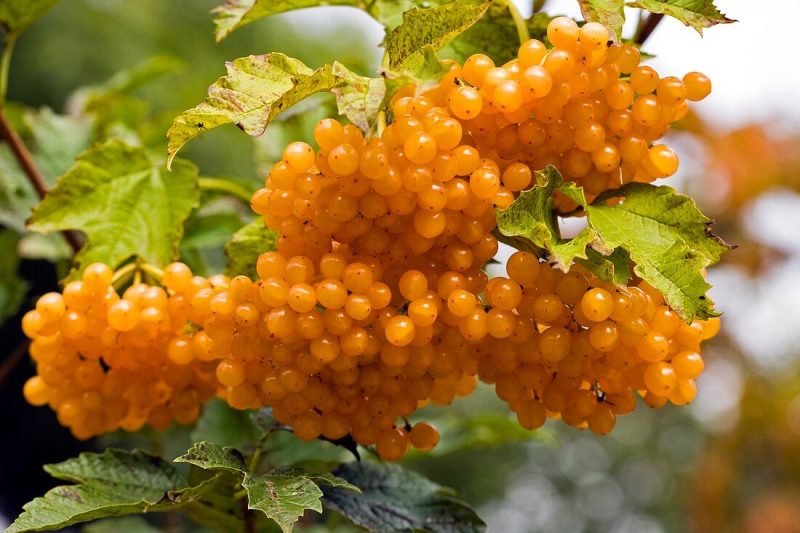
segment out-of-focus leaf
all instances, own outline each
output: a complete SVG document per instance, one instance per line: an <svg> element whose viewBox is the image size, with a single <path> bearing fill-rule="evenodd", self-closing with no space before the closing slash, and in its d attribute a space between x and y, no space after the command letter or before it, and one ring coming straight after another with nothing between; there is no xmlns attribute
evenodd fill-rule
<svg viewBox="0 0 800 533"><path fill-rule="evenodd" d="M259 430L251 420L248 413L230 408L225 401L214 398L206 405L203 412L191 434L191 440L195 442L208 441L240 449L244 449L258 440Z"/></svg>
<svg viewBox="0 0 800 533"><path fill-rule="evenodd" d="M469 416L457 415L441 418L437 423L442 434L442 438L439 444L430 453L434 456L438 456L461 452L467 450L482 449L541 439L548 435L545 430L530 431L520 426L515 417L503 413L483 412L473 414Z"/></svg>
<svg viewBox="0 0 800 533"><path fill-rule="evenodd" d="M112 140L87 150L79 156L74 166L59 179L55 187L34 210L30 220L30 228L42 232L71 229L79 229L87 234L87 243L77 257L81 268L87 264L98 261L115 267L130 256L137 256L154 265L163 265L176 259L179 243L183 234L183 223L197 202L197 169L192 163L179 160L171 173L160 161L154 161L145 149L129 146L120 141Z"/></svg>
<svg viewBox="0 0 800 533"><path fill-rule="evenodd" d="M0 4L0 27L5 33L18 34L24 31L39 18L45 14L57 4L59 0L3 0Z"/></svg>
<svg viewBox="0 0 800 533"><path fill-rule="evenodd" d="M19 256L17 252L18 236L15 232L9 229L0 229L0 249L3 253L0 257L0 325L9 317L16 314L24 299L27 287L25 282L19 276L18 270L19 266Z"/></svg>
<svg viewBox="0 0 800 533"><path fill-rule="evenodd" d="M361 489L360 493L333 487L323 487L325 505L347 517L356 524L369 530L389 533L412 530L437 533L474 532L484 532L487 526L469 506L449 494L449 491L416 473L395 464L380 464L369 461L362 461L344 464L332 473Z"/></svg>
<svg viewBox="0 0 800 533"><path fill-rule="evenodd" d="M161 533L162 530L150 524L142 516L128 516L120 518L112 518L101 520L85 525L82 529L82 533Z"/></svg>
<svg viewBox="0 0 800 533"><path fill-rule="evenodd" d="M634 0L627 3L628 6L641 8L656 13L664 14L676 18L702 35L703 29L716 25L737 22L720 12L712 0Z"/></svg>

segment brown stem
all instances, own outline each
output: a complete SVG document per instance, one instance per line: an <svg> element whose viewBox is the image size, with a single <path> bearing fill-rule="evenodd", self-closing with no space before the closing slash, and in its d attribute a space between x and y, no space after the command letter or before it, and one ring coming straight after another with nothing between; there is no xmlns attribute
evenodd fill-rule
<svg viewBox="0 0 800 533"><path fill-rule="evenodd" d="M256 527L253 512L249 509L247 496L243 496L241 500L241 504L243 512L243 516L245 528L246 533L256 533Z"/></svg>
<svg viewBox="0 0 800 533"><path fill-rule="evenodd" d="M35 165L31 153L5 116L2 109L0 109L0 135L5 139L15 156L20 166L35 189L40 198L44 198L48 190L48 187L44 177ZM66 230L62 233L76 254L81 248L81 244L76 235L72 232Z"/></svg>
<svg viewBox="0 0 800 533"><path fill-rule="evenodd" d="M663 18L664 14L654 13L650 13L647 17L640 31L634 40L636 44L642 45L652 33Z"/></svg>
<svg viewBox="0 0 800 533"><path fill-rule="evenodd" d="M16 366L24 357L27 351L30 341L26 339L19 344L14 350L9 357L4 360L0 366L0 383L2 383Z"/></svg>

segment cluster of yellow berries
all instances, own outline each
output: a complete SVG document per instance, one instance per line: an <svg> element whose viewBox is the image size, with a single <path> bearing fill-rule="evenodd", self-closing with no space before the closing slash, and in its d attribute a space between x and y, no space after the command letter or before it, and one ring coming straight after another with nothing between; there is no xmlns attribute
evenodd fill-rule
<svg viewBox="0 0 800 533"><path fill-rule="evenodd" d="M190 299L192 292L210 284L205 278L194 277L184 264L171 265L163 276L164 288L140 283L132 285L120 296L112 287L112 272L108 266L96 262L85 269L81 280L68 283L61 293L51 292L40 297L35 308L23 315L22 330L31 340L29 352L37 367L37 374L26 382L22 393L32 405L48 405L57 412L59 422L70 428L77 438L86 438L119 429L135 432L147 424L157 429L165 429L174 421L187 425L197 418L203 405L217 390L212 359L195 358L190 334L192 314Z"/></svg>
<svg viewBox="0 0 800 533"><path fill-rule="evenodd" d="M46 294L22 322L40 373L25 385L25 395L34 405L49 403L76 435L87 436L117 428L133 429L194 421L200 404L215 393L239 410L271 405L275 418L302 439L351 437L361 445L375 445L380 457L396 461L411 447L424 451L435 447L440 437L433 425L405 421L417 408L429 404L445 405L473 391L478 380L493 384L526 429L539 428L549 416L603 435L613 428L617 416L634 410L637 392L652 407L691 402L696 392L694 381L703 368L699 342L715 335L719 320L684 324L659 294L644 282L626 288L609 285L576 265L566 274L526 252L516 252L507 263L507 277L488 278L483 267L498 251L495 212L510 205L518 192L532 186L533 172L552 164L592 196L630 181L649 181L675 173L678 157L665 145L649 146L688 110L686 101L704 98L711 86L702 74L660 79L650 67L638 66L639 52L632 46L607 46L608 34L603 26L556 18L548 28L551 51L534 39L522 45L518 58L498 68L486 55L472 55L463 66L454 63L439 85L418 96L412 87L400 91L392 100L392 122L377 136L367 140L356 127L325 118L313 129L318 151L303 142L290 143L252 199L252 207L278 235L276 250L262 253L256 266L258 278L194 277L185 265L176 262L165 269L161 288L135 284L120 297L110 288L111 270L94 264L61 294ZM558 208L570 209L567 198L559 198Z"/></svg>
<svg viewBox="0 0 800 533"><path fill-rule="evenodd" d="M584 188L590 201L602 191L633 181L648 182L675 174L679 163L677 154L665 144L652 144L664 135L671 123L686 115L689 101L700 101L711 92L711 81L702 73L690 72L681 79L672 76L661 78L651 66L639 65L640 53L634 45L607 46L609 31L599 23L588 23L580 27L570 18L560 17L551 20L546 36L555 48L549 49L540 41L533 39L520 46L517 58L499 67L484 54L471 55L462 66L452 62L450 71L436 87L425 95L435 104L449 108L471 137L471 142L483 156L495 161L503 168L516 168L514 164L523 163L537 170L551 163L566 177ZM577 207L563 196L557 195L557 207L564 212Z"/></svg>

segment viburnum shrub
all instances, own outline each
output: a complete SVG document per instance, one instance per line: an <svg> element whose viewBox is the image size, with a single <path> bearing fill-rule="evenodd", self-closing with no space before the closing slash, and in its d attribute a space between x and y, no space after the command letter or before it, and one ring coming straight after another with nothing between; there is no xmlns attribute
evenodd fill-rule
<svg viewBox="0 0 800 533"><path fill-rule="evenodd" d="M387 26L380 77L364 78L338 62L314 70L278 52L231 61L227 75L210 86L207 100L173 120L165 163L144 148L109 138L82 153L33 209L29 227L39 232L64 231L78 252L61 291L43 294L21 320L36 371L21 391L30 404L50 407L79 440L114 431L165 430L173 424L235 425L253 438L237 440L235 448L205 438L176 460L193 465L189 475L157 456L111 449L46 467L52 475L74 482L30 503L8 532L53 529L107 516L178 509L206 527L255 530L272 518L287 532L308 508L320 512L324 506L373 531L442 530L427 513L442 513L466 532L485 527L474 512L424 479L397 466L364 460L321 471L265 461L276 436L291 432L298 448L323 440L395 462L413 449L427 453L448 437L416 411L428 405L447 406L487 383L526 431L540 428L549 418L602 436L613 430L617 419L643 403L652 408L691 403L704 365L700 344L718 333L719 317L707 295L705 272L730 247L709 231L710 222L688 197L656 182L678 172L679 156L661 137L711 91L711 81L700 72L660 73L644 63L640 47L664 13L698 29L729 21L707 0L679 8L671 0L632 3L652 11L630 41L621 38L622 5L580 0L585 22L538 13L524 20L509 1L413 2L399 21L391 1L337 2L361 8ZM232 122L251 135L260 135L278 114L320 91L334 94L339 116L316 120L311 135L286 143L258 190L249 191L233 181L199 177L195 166L174 156L186 142L210 129ZM227 273L202 277L176 259L185 221L197 206L199 192L246 198L258 218L230 238ZM252 21L315 2L227 1L216 10L217 39ZM0 10L8 48L33 17L54 2ZM20 154L27 150L4 117L4 135ZM564 219L574 219L582 229L569 238L561 232ZM389 510L363 510L378 500Z"/></svg>

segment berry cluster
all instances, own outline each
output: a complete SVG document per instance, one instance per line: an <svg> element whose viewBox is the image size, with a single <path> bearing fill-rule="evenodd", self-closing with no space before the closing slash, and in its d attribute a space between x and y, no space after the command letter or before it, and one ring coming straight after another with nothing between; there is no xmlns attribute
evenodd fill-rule
<svg viewBox="0 0 800 533"><path fill-rule="evenodd" d="M448 107L471 137L471 142L482 154L513 174L521 163L538 170L551 163L567 178L584 187L590 201L602 191L633 181L648 182L674 174L678 167L678 155L665 144L651 144L663 136L672 122L686 116L689 101L701 100L711 92L711 82L705 75L692 71L682 78L660 76L652 67L640 65L640 53L634 45L607 46L609 31L599 23L588 23L579 28L572 19L560 17L551 20L546 36L555 48L549 49L540 41L531 39L520 47L517 58L497 67L488 55L474 54L461 65L452 62L450 71L438 85L425 95L435 104ZM566 197L558 196L556 205L565 212L576 208ZM503 184L512 191L513 185Z"/></svg>
<svg viewBox="0 0 800 533"><path fill-rule="evenodd" d="M195 357L192 339L187 333L191 314L189 298L193 291L210 284L205 278L194 277L185 265L178 263L169 266L164 273L164 288L140 283L132 285L120 296L112 286L112 272L107 265L95 263L85 269L81 280L68 283L62 293L51 292L40 297L35 308L24 315L22 322L23 332L32 340L29 351L37 366L37 375L27 380L23 390L26 400L33 405L48 405L56 411L61 424L70 428L75 436L82 439L119 429L135 432L147 424L157 429L165 429L174 421L187 425L196 419L202 406L216 391L214 364Z"/></svg>
<svg viewBox="0 0 800 533"><path fill-rule="evenodd" d="M239 410L271 405L275 418L302 439L351 437L361 445L375 445L380 457L396 461L410 448L429 451L440 440L437 430L425 421L410 425L405 419L426 404L446 405L473 391L478 380L495 385L497 395L509 404L522 426L533 430L552 417L603 435L613 428L617 416L634 410L637 392L651 407L692 402L696 391L694 381L703 369L699 343L717 333L718 319L685 324L654 289L642 281L623 288L608 284L576 265L566 274L526 252L516 252L507 263L507 277L488 278L483 266L498 252L495 213L532 184L533 172L551 164L587 190L590 199L611 186L669 176L677 170L677 155L665 145L649 146L688 110L686 101L702 99L711 87L702 74L660 79L650 67L638 66L639 52L632 46L607 46L608 34L603 26L556 18L547 29L553 50L534 39L522 45L517 59L497 68L487 56L473 55L461 66L455 63L439 84L417 96L412 86L397 93L391 102L392 122L377 136L367 140L355 126L324 118L313 130L318 151L301 141L289 144L252 200L252 207L278 235L276 250L263 253L256 264L258 278L195 277L179 262L165 268L161 288L135 284L120 297L110 286L111 271L95 264L60 294L46 294L22 322L40 373L25 385L25 396L33 404L49 403L78 437L122 427L129 430L195 420L200 404L215 393ZM558 209L572 209L566 197L555 198Z"/></svg>

